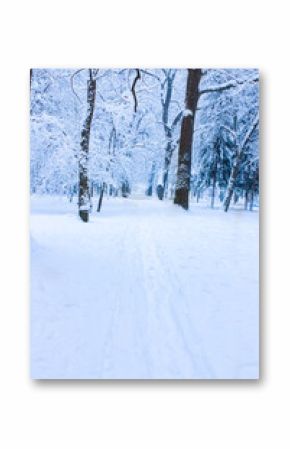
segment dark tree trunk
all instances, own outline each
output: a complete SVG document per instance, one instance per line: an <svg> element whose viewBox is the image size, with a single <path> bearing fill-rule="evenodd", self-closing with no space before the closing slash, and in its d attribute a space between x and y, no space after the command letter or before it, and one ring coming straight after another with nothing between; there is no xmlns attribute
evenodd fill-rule
<svg viewBox="0 0 290 449"><path fill-rule="evenodd" d="M150 184L147 189L145 193L147 197L148 196L152 196L153 191L153 187L152 184Z"/></svg>
<svg viewBox="0 0 290 449"><path fill-rule="evenodd" d="M105 184L103 183L101 188L98 204L97 212L100 212L101 210L103 198Z"/></svg>
<svg viewBox="0 0 290 449"><path fill-rule="evenodd" d="M160 184L158 184L156 190L157 196L159 200L163 200L164 194L164 190L162 185Z"/></svg>
<svg viewBox="0 0 290 449"><path fill-rule="evenodd" d="M216 174L217 176L216 169L213 174L213 182L212 187L211 204L211 208L214 208L215 195L216 185Z"/></svg>
<svg viewBox="0 0 290 449"><path fill-rule="evenodd" d="M198 89L201 76L201 69L188 69L188 73L185 104L186 110L182 120L180 141L179 145L178 164L176 186L174 203L181 206L187 210L189 203L190 180L191 174L191 159L194 123L199 94Z"/></svg>
<svg viewBox="0 0 290 449"><path fill-rule="evenodd" d="M79 215L81 219L85 222L89 222L90 198L89 186L88 171L88 166L89 146L91 126L94 110L95 103L96 85L96 81L92 77L92 71L90 68L89 72L90 78L87 82L87 101L88 105L87 110L87 115L83 127L81 135L81 145L79 161Z"/></svg>
<svg viewBox="0 0 290 449"><path fill-rule="evenodd" d="M251 191L250 202L249 210L252 211L253 209L254 199L254 195L253 191Z"/></svg>
<svg viewBox="0 0 290 449"><path fill-rule="evenodd" d="M248 191L246 191L245 194L244 209L247 210L248 208Z"/></svg>
<svg viewBox="0 0 290 449"><path fill-rule="evenodd" d="M32 115L32 95L31 91L32 87L33 75L33 70L31 67L30 72L30 115Z"/></svg>
<svg viewBox="0 0 290 449"><path fill-rule="evenodd" d="M127 198L129 196L130 192L130 187L128 181L124 181L122 184L121 189L122 197Z"/></svg>

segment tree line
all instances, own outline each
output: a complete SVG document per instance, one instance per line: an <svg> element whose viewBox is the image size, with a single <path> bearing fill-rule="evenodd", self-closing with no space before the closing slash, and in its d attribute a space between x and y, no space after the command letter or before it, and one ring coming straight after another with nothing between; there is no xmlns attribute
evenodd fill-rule
<svg viewBox="0 0 290 449"><path fill-rule="evenodd" d="M259 153L258 149L259 107L258 71L254 69L226 69L125 69L103 70L97 69L57 70L34 69L30 71L31 104L31 191L37 193L66 193L71 198L77 194L80 218L87 223L92 206L91 197L95 194L99 195L98 208L100 212L104 194L128 196L135 184L146 185L145 192L149 197L156 194L161 201L171 197L174 203L188 210L191 198L198 200L205 192L210 198L211 208L217 200L222 203L226 213L232 203L244 199L245 208L251 208L259 195Z"/></svg>

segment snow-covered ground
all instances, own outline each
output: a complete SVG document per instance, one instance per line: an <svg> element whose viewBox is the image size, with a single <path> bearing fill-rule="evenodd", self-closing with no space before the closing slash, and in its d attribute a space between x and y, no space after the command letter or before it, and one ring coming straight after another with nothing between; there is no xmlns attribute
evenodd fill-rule
<svg viewBox="0 0 290 449"><path fill-rule="evenodd" d="M33 378L138 379L204 379L258 378L258 315L259 311L258 268L258 211L248 212L241 209L230 210L227 214L218 209L212 210L205 206L192 203L191 210L186 212L169 202L139 197L128 199L105 199L101 214L93 213L89 223L85 224L78 219L75 204L70 204L66 198L31 196L31 372Z"/></svg>

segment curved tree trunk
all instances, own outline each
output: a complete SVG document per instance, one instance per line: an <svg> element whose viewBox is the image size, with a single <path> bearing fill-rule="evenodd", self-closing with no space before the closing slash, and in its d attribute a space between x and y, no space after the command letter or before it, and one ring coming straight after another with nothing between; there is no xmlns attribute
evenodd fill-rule
<svg viewBox="0 0 290 449"><path fill-rule="evenodd" d="M239 171L241 156L241 152L238 152L237 156L233 165L228 185L228 187L226 195L224 202L224 211L227 212L229 208L234 191L236 181Z"/></svg>
<svg viewBox="0 0 290 449"><path fill-rule="evenodd" d="M188 73L185 104L186 110L182 120L180 141L179 145L178 162L177 176L174 203L181 206L187 210L189 203L190 180L191 174L191 159L194 123L197 105L199 96L198 89L202 73L201 74L201 69L188 69Z"/></svg>

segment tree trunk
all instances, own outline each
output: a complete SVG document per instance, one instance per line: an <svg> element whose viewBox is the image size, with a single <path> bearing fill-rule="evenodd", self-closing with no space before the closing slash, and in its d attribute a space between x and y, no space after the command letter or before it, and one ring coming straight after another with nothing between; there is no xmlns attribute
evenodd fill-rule
<svg viewBox="0 0 290 449"><path fill-rule="evenodd" d="M215 154L214 167L213 165L212 178L212 186L211 203L211 208L214 208L215 196L216 189L217 173L218 167L218 163L216 155Z"/></svg>
<svg viewBox="0 0 290 449"><path fill-rule="evenodd" d="M101 210L103 198L105 184L103 183L101 188L98 204L97 212L100 212Z"/></svg>
<svg viewBox="0 0 290 449"><path fill-rule="evenodd" d="M79 161L79 215L81 219L85 222L89 222L90 198L89 186L88 171L88 165L89 145L91 126L95 104L96 82L92 77L92 71L90 68L89 72L90 78L87 82L87 100L88 104L87 111L87 115L83 127L81 135L81 147Z"/></svg>
<svg viewBox="0 0 290 449"><path fill-rule="evenodd" d="M153 191L154 177L155 179L156 169L156 165L155 160L152 165L152 166L148 182L148 186L146 191L146 195L148 196L152 196Z"/></svg>
<svg viewBox="0 0 290 449"><path fill-rule="evenodd" d="M179 148L178 160L177 177L175 194L174 203L182 207L187 210L189 201L190 180L191 174L191 159L194 123L195 117L199 94L198 91L199 84L201 77L201 69L188 69L188 73L185 104L186 110L182 120L180 141Z"/></svg>
<svg viewBox="0 0 290 449"><path fill-rule="evenodd" d="M232 169L228 185L228 188L224 202L224 211L227 212L229 208L234 191L234 189L236 181L239 171L240 162L241 156L239 151L234 162Z"/></svg>
<svg viewBox="0 0 290 449"><path fill-rule="evenodd" d="M216 173L215 171L213 178L212 190L211 201L211 208L214 208L215 195L216 185Z"/></svg>
<svg viewBox="0 0 290 449"><path fill-rule="evenodd" d="M239 196L237 192L235 192L234 195L234 204L237 204L239 200Z"/></svg>
<svg viewBox="0 0 290 449"><path fill-rule="evenodd" d="M249 210L252 211L253 209L254 199L254 195L253 191L251 191L250 204Z"/></svg>
<svg viewBox="0 0 290 449"><path fill-rule="evenodd" d="M258 125L259 121L259 114L258 112L246 135L240 147L237 151L235 160L233 164L228 185L227 191L224 202L224 211L227 212L229 208L233 194L240 167L240 165L245 147L254 131Z"/></svg>
<svg viewBox="0 0 290 449"><path fill-rule="evenodd" d="M246 191L245 194L244 206L244 210L247 210L248 208L248 191Z"/></svg>
<svg viewBox="0 0 290 449"><path fill-rule="evenodd" d="M163 185L163 189L162 200L166 194L167 188L168 188L168 184L169 170L173 153L174 148L172 144L172 140L168 141L165 152L164 166L163 173L163 181L162 179Z"/></svg>
<svg viewBox="0 0 290 449"><path fill-rule="evenodd" d="M171 161L174 148L172 141L174 130L178 123L182 114L180 111L169 126L169 110L171 102L173 90L173 85L176 73L176 70L167 71L166 79L164 83L164 87L166 85L165 99L161 98L162 108L162 120L164 128L165 135L167 142L165 150L163 170L162 180L160 184L157 186L158 190L158 197L161 201L167 193L168 187L168 178Z"/></svg>
<svg viewBox="0 0 290 449"><path fill-rule="evenodd" d="M165 149L164 164L162 179L161 183L157 184L157 194L159 199L163 200L165 192L167 182L168 178L168 172L171 158L169 155L171 144L172 135L171 130L168 125L169 113L169 108L171 100L172 94L173 80L175 76L171 77L169 72L167 76L167 81L166 86L167 84L166 92L164 100L162 98L161 101L163 110L162 111L162 119L166 138L168 141Z"/></svg>
<svg viewBox="0 0 290 449"><path fill-rule="evenodd" d="M130 187L128 182L127 180L123 182L122 181L121 190L122 197L127 198L129 196L130 192Z"/></svg>

